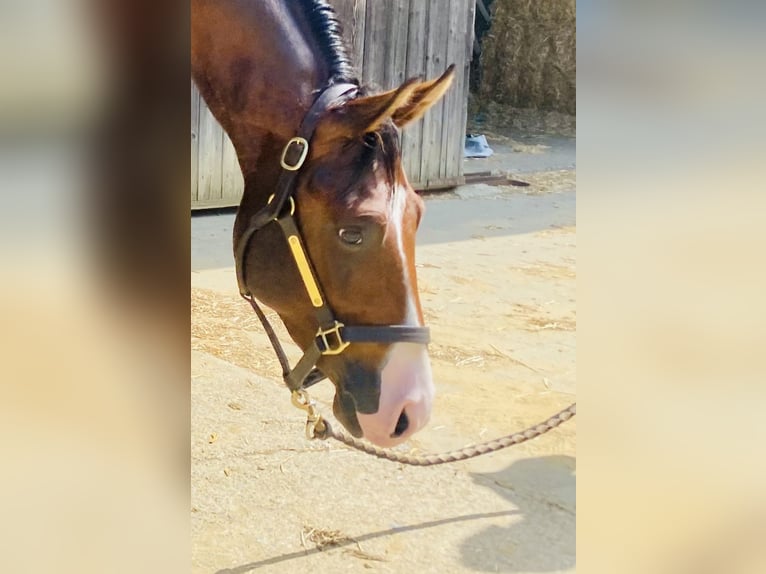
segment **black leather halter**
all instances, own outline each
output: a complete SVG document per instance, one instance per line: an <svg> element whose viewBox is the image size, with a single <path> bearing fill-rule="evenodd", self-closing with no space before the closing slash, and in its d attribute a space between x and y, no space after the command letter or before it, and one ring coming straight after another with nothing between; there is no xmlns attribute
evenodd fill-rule
<svg viewBox="0 0 766 574"><path fill-rule="evenodd" d="M339 355L352 343L374 343L389 344L397 342L429 344L430 336L428 327L404 325L381 325L347 326L336 319L321 288L317 275L306 251L302 237L294 218L296 203L293 197L297 175L308 155L310 142L319 119L329 107L341 105L357 95L358 87L353 84L335 84L325 89L317 98L303 120L297 136L289 140L283 149L280 164L282 169L275 192L270 198L266 206L251 217L248 227L235 245L235 261L240 293L251 305L258 316L274 348L283 370L283 379L291 391L309 387L326 377L315 366L322 355ZM294 368L291 368L279 341L267 318L246 286L245 273L245 258L248 247L255 232L272 222L277 223L282 229L310 300L319 326L316 336Z"/></svg>

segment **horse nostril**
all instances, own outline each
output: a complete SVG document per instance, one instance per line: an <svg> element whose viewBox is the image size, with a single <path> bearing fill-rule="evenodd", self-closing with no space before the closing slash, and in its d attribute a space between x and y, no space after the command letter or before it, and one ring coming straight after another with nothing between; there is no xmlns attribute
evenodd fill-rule
<svg viewBox="0 0 766 574"><path fill-rule="evenodd" d="M403 411L400 416L398 420L394 431L391 436L391 438L396 438L402 435L407 429L409 425L409 421L406 412Z"/></svg>

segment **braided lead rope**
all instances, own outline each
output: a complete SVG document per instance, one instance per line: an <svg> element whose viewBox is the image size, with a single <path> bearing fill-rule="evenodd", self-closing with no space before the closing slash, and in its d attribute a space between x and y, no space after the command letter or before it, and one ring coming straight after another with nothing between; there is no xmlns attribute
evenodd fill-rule
<svg viewBox="0 0 766 574"><path fill-rule="evenodd" d="M510 434L494 440L468 446L462 449L439 454L435 454L415 456L379 448L371 444L347 435L341 431L334 430L329 422L317 414L312 421L312 412L315 408L309 409L309 420L307 424L307 433L309 437L323 439L332 438L352 448L379 458L414 466L431 466L465 460L496 451L525 442L548 432L576 415L576 403L573 404L554 415L545 421L520 432Z"/></svg>

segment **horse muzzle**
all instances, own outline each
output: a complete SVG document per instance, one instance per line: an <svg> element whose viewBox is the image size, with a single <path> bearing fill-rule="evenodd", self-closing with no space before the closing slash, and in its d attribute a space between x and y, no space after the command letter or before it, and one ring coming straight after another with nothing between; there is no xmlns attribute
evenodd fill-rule
<svg viewBox="0 0 766 574"><path fill-rule="evenodd" d="M426 425L430 417L435 392L429 359L425 346L411 343L397 343L392 345L380 374L380 391L377 408L374 412L356 406L356 416L362 436L371 442L382 447L391 447L401 443Z"/></svg>

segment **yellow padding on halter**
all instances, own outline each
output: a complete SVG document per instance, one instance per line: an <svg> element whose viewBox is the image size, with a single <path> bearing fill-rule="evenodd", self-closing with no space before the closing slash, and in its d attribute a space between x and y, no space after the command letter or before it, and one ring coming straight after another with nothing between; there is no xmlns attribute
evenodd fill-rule
<svg viewBox="0 0 766 574"><path fill-rule="evenodd" d="M305 287L313 306L318 308L323 306L323 300L317 284L315 280L299 237L295 235L288 236L289 245Z"/></svg>

